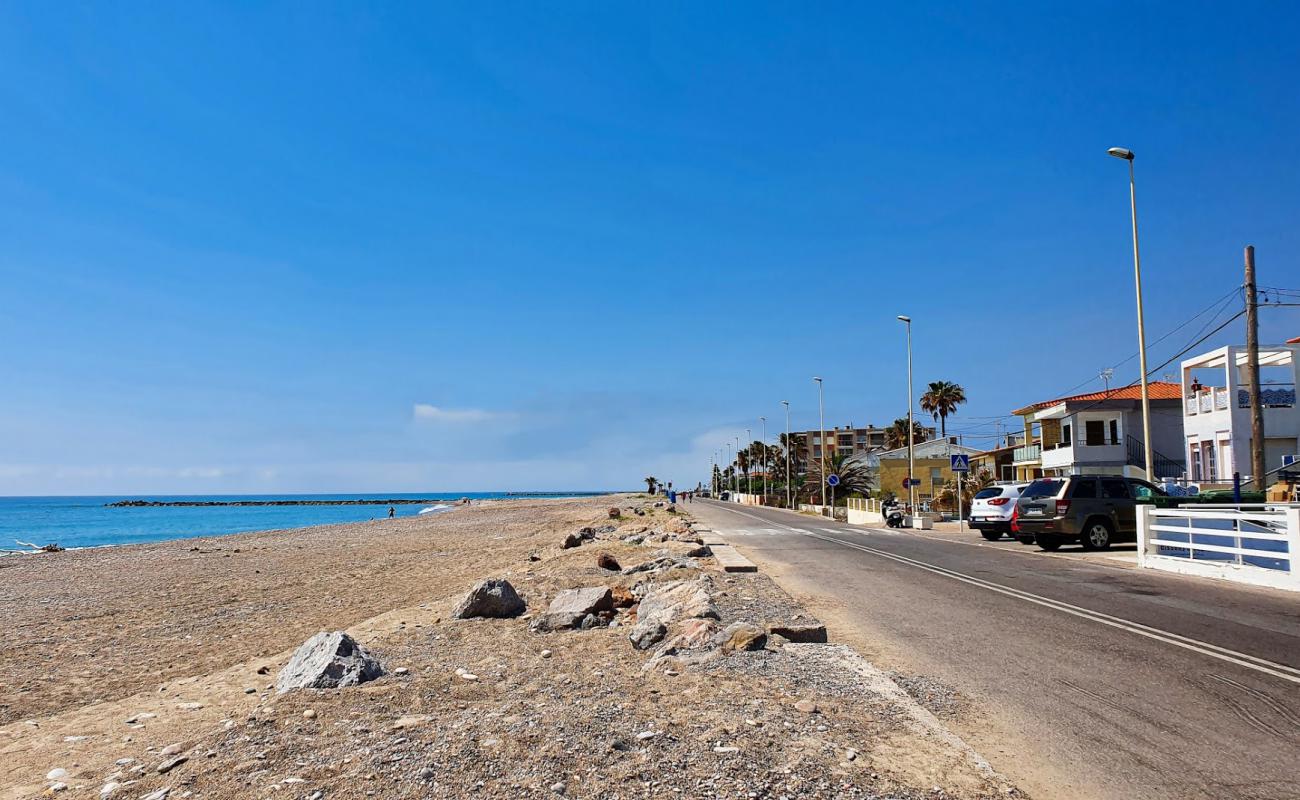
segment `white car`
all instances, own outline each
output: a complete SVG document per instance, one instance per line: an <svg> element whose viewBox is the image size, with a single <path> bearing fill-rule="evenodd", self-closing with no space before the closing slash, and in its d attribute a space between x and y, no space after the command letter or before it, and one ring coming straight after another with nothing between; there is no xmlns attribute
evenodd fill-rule
<svg viewBox="0 0 1300 800"><path fill-rule="evenodd" d="M1028 483L991 486L980 491L973 497L970 513L971 527L980 531L984 538L990 541L996 541L1004 534L1011 535L1011 521L1020 495Z"/></svg>

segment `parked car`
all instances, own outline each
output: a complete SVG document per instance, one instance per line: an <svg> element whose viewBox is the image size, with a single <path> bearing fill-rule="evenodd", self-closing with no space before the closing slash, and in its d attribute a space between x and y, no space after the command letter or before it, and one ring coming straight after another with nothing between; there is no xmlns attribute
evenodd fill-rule
<svg viewBox="0 0 1300 800"><path fill-rule="evenodd" d="M1117 475L1074 475L1039 479L1027 486L1020 495L1015 508L1015 536L1023 543L1035 543L1044 550L1056 550L1065 542L1080 542L1085 549L1105 549L1115 542L1137 540L1136 506L1140 502L1153 503L1166 496L1165 492L1149 482Z"/></svg>
<svg viewBox="0 0 1300 800"><path fill-rule="evenodd" d="M970 515L971 527L977 530L989 541L996 541L1004 534L1011 534L1011 522L1017 501L1022 491L1028 484L993 485L981 490L974 497L971 504Z"/></svg>

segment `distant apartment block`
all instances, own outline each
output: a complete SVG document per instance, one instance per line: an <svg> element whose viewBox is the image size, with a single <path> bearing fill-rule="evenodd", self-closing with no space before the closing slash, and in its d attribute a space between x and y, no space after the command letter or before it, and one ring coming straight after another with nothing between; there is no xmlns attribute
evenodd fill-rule
<svg viewBox="0 0 1300 800"><path fill-rule="evenodd" d="M872 426L860 427L849 425L844 427L835 427L826 430L827 455L853 456L886 450L887 429ZM821 459L823 444L820 430L793 432L794 450L801 462L805 465L811 461ZM924 427L926 440L935 439L936 429L932 427Z"/></svg>

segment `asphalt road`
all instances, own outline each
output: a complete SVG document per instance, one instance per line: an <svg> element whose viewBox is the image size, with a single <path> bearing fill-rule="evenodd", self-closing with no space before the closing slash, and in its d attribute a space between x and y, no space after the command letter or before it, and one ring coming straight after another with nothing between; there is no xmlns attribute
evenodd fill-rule
<svg viewBox="0 0 1300 800"><path fill-rule="evenodd" d="M988 544L976 534L928 534L870 529L782 511L699 500L687 508L822 617L834 638L855 645L880 666L932 677L956 689L970 705L949 723L998 769L1040 800L1100 798L1300 798L1300 596L1132 568L1078 553L1043 554L1014 542Z"/></svg>

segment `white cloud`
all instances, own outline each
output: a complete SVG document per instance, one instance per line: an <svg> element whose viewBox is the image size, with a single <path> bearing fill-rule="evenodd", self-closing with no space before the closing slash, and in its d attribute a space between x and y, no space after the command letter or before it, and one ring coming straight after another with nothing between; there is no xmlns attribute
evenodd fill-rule
<svg viewBox="0 0 1300 800"><path fill-rule="evenodd" d="M479 409L448 409L422 403L416 403L413 408L414 419L451 424L471 424L485 422L499 419L502 415Z"/></svg>

